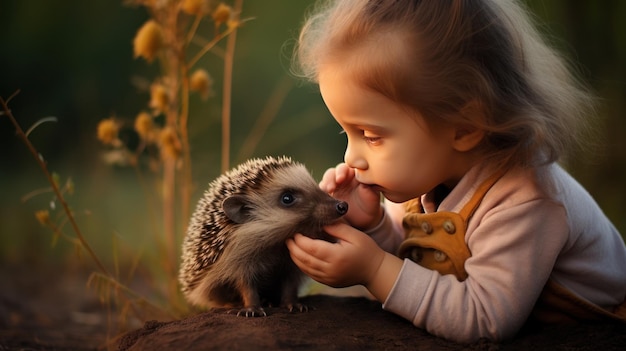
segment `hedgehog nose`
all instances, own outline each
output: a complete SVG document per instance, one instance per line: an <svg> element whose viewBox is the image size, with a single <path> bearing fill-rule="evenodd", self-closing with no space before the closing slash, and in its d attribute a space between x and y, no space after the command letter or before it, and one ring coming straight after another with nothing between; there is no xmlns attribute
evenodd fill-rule
<svg viewBox="0 0 626 351"><path fill-rule="evenodd" d="M336 207L337 213L340 215L344 215L348 210L348 205L347 203L343 201L339 201L338 203L337 201Z"/></svg>

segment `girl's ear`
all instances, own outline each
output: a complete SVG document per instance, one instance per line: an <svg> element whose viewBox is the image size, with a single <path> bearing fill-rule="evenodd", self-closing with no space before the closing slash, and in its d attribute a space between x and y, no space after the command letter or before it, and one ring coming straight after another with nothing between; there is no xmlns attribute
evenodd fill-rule
<svg viewBox="0 0 626 351"><path fill-rule="evenodd" d="M468 121L455 127L455 132L453 144L454 149L460 152L466 152L476 147L483 139L485 135L485 131L481 126L485 125L486 121L483 111L479 103L475 101L471 101L460 112L463 120Z"/></svg>
<svg viewBox="0 0 626 351"><path fill-rule="evenodd" d="M475 147L483 140L485 133L483 130L472 126L460 126L456 128L454 141L453 146L454 149L460 152L465 152L469 151Z"/></svg>

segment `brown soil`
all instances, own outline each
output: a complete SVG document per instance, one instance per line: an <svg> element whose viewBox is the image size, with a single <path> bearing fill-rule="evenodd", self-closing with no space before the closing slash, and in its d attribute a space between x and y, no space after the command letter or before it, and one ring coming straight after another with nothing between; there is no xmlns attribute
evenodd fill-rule
<svg viewBox="0 0 626 351"><path fill-rule="evenodd" d="M106 309L90 291L85 289L86 275L78 271L43 268L36 269L4 264L0 268L0 350L83 350L108 349L129 351L138 350L361 350L598 350L622 350L626 344L626 325L586 325L553 327L524 332L513 340L501 344L482 340L470 345L461 345L432 336L402 319L381 309L380 303L363 298L316 295L303 298L303 302L311 309L307 312L290 313L284 308L267 308L268 317L249 318L239 317L225 310L200 313L181 320L167 322L149 321L124 334L116 336L110 335L113 328Z"/></svg>
<svg viewBox="0 0 626 351"><path fill-rule="evenodd" d="M556 327L526 333L507 343L494 343L484 340L468 345L463 345L447 341L433 336L392 314L382 310L379 303L362 298L317 295L304 298L304 303L313 307L311 311L303 313L289 313L286 309L276 308L268 309L268 317L250 318L241 317L222 311L204 313L182 320L166 323L154 321L148 322L142 328L124 335L119 342L119 350L129 351L142 350L333 350L622 350L626 344L626 325L594 325L570 327Z"/></svg>

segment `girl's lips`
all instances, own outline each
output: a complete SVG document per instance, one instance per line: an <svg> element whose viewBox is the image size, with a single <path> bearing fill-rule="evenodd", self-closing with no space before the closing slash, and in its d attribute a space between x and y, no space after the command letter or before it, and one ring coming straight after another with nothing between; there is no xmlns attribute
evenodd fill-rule
<svg viewBox="0 0 626 351"><path fill-rule="evenodd" d="M384 190L383 188L375 184L371 184L361 183L361 185L372 190L372 191L379 192L383 192Z"/></svg>
<svg viewBox="0 0 626 351"><path fill-rule="evenodd" d="M368 188L376 192L383 192L384 190L384 188L376 184L372 183L365 182L365 181L359 177L359 173L356 173L355 176L356 180L360 183L361 186Z"/></svg>

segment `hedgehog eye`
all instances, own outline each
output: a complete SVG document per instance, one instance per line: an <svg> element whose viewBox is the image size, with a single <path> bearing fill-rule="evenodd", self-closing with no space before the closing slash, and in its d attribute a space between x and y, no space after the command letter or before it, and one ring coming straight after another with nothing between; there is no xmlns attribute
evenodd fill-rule
<svg viewBox="0 0 626 351"><path fill-rule="evenodd" d="M282 194L280 198L281 204L285 206L290 206L294 203L296 198L295 197L291 192L286 192Z"/></svg>

